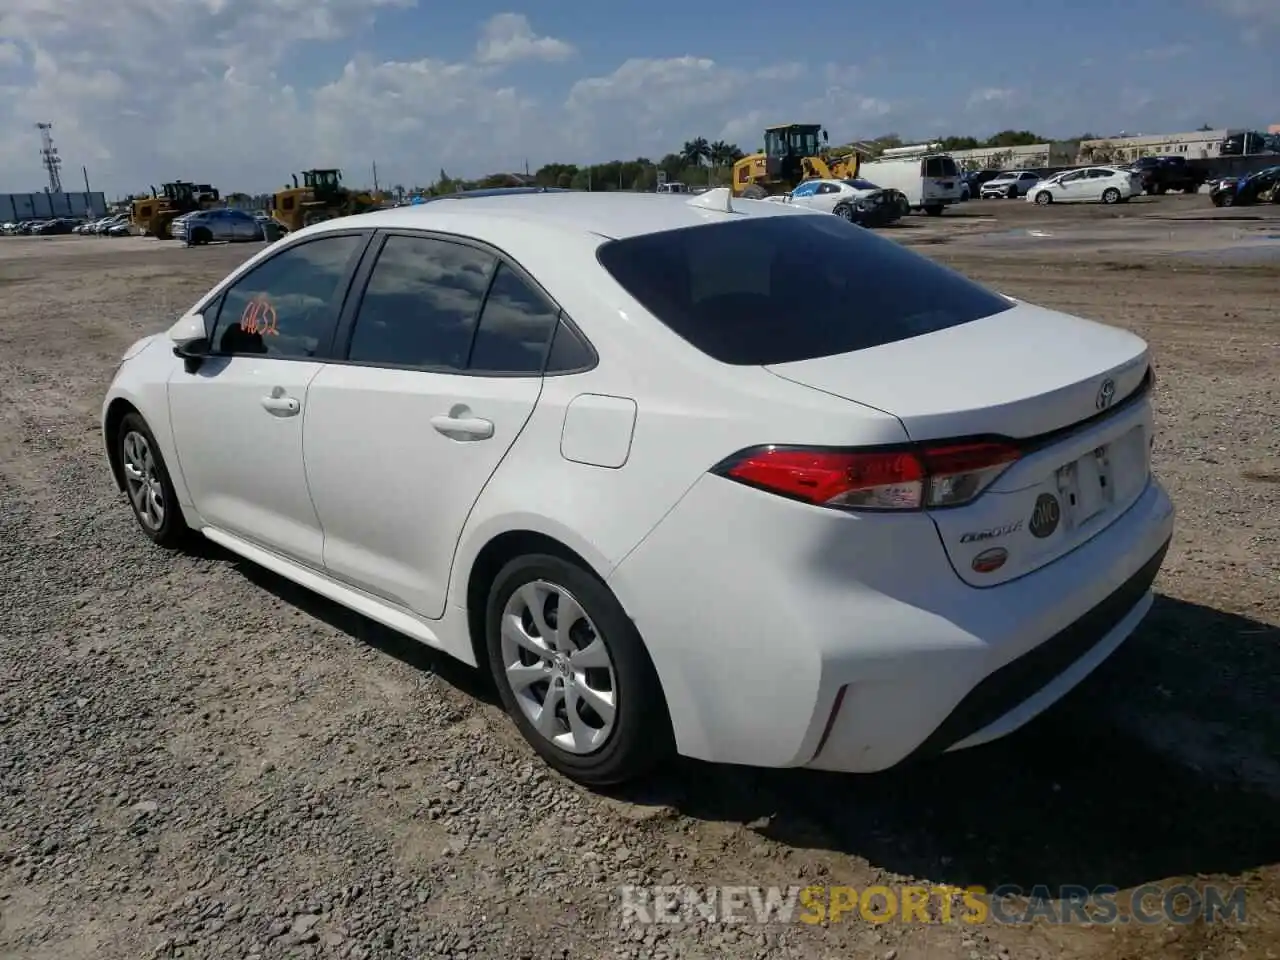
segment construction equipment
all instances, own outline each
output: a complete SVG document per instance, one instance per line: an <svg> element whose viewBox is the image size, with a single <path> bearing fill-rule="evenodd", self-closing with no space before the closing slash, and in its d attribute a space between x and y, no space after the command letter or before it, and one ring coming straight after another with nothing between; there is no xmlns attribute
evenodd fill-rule
<svg viewBox="0 0 1280 960"><path fill-rule="evenodd" d="M379 207L386 199L383 195L349 190L342 183L342 172L337 169L310 169L302 172L302 185L298 181L298 175L292 175L293 185L275 193L272 199L271 218L288 230L293 231L317 222L367 211Z"/></svg>
<svg viewBox="0 0 1280 960"><path fill-rule="evenodd" d="M787 124L767 127L764 132L764 151L743 157L733 165L732 194L753 200L791 191L800 182L810 179L850 179L857 176L860 160L858 151L833 157L826 146L829 136L819 124Z"/></svg>
<svg viewBox="0 0 1280 960"><path fill-rule="evenodd" d="M189 212L213 208L220 203L220 195L217 189L208 184L199 184L183 181L162 183L160 192L152 185L152 196L132 201L130 220L135 228L144 236L153 236L159 239L172 239L171 224L175 218Z"/></svg>

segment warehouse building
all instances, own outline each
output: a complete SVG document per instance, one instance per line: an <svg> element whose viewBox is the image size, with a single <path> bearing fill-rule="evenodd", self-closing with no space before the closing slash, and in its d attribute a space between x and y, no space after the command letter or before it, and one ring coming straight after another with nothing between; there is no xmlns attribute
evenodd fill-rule
<svg viewBox="0 0 1280 960"><path fill-rule="evenodd" d="M41 192L37 193L18 193L0 194L0 222L16 222L66 217L79 219L106 215L108 206L103 192L84 192L55 194Z"/></svg>

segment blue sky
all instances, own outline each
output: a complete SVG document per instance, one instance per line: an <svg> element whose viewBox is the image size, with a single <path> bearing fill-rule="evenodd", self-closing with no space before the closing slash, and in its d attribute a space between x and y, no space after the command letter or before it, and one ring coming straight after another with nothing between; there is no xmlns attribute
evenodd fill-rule
<svg viewBox="0 0 1280 960"><path fill-rule="evenodd" d="M30 0L0 2L0 118L13 133L0 142L0 192L40 187L35 120L50 120L67 166L87 165L95 182L109 191L133 190L166 178L209 180L229 189L267 189L302 167L333 164L358 172L376 160L387 182L427 183L440 171L470 176L554 160L581 162L666 153L696 135L754 146L764 123L802 120L825 123L835 141L894 132L913 137L992 132L1012 126L1058 136L1190 130L1201 125L1261 128L1279 121L1280 0L1138 0L1120 7L1095 1L948 4L935 0L879 8L820 0L790 9L762 0L705 0L668 14L654 6L559 3L445 5L419 0Z"/></svg>

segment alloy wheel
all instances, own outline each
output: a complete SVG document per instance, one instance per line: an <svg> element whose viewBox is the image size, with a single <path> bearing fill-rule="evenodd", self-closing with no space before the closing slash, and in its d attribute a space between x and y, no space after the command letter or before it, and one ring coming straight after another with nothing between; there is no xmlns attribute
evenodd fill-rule
<svg viewBox="0 0 1280 960"><path fill-rule="evenodd" d="M551 744L567 752L580 755L595 752L607 742L614 729L617 712L617 674L607 644L580 603L566 589L543 579L521 585L509 598L503 611L500 638L503 670L517 704L534 729Z"/></svg>
<svg viewBox="0 0 1280 960"><path fill-rule="evenodd" d="M127 492L139 521L151 531L159 531L164 524L167 506L165 501L163 483L148 439L141 432L131 431L124 436L122 443L123 473Z"/></svg>

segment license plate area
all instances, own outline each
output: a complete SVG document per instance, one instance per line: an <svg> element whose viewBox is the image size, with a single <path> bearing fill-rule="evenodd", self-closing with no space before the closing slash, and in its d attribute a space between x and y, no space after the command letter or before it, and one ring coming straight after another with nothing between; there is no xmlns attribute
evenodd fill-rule
<svg viewBox="0 0 1280 960"><path fill-rule="evenodd" d="M1118 500L1126 500L1141 470L1140 457L1143 434L1141 428L1134 428L1112 441L1102 444L1056 470L1054 479L1062 509L1062 524L1066 531L1077 531L1100 521L1114 510Z"/></svg>

